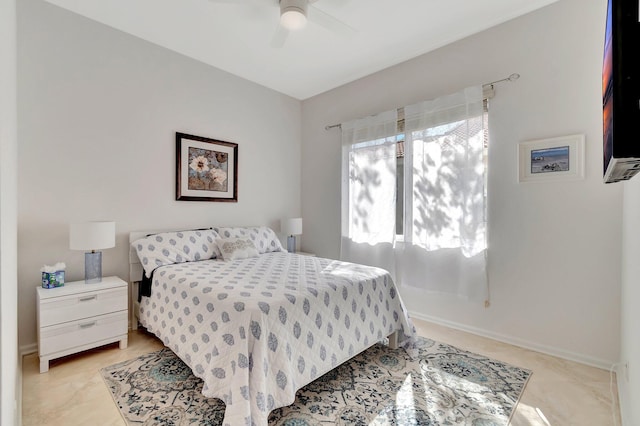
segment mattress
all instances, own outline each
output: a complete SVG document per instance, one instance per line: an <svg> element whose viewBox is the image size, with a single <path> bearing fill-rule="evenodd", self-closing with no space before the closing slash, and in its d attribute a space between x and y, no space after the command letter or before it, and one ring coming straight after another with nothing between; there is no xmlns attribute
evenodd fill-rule
<svg viewBox="0 0 640 426"><path fill-rule="evenodd" d="M415 336L415 331L390 275L382 269L315 257L277 252L241 260L225 261L216 259L163 266L155 270L150 295L141 299L139 318L142 325L155 334L170 348L204 381L203 395L220 399L227 405L223 425L267 425L268 415L273 409L292 404L297 390L350 358L397 331L400 346L407 343Z"/></svg>

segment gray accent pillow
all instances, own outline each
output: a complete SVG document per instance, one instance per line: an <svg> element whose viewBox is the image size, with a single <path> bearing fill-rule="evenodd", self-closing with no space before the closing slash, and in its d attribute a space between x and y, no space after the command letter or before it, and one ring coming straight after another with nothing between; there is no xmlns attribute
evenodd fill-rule
<svg viewBox="0 0 640 426"><path fill-rule="evenodd" d="M242 238L218 238L216 242L221 253L222 257L225 261L239 259L243 259L253 257L257 257L259 254L252 240L247 237Z"/></svg>

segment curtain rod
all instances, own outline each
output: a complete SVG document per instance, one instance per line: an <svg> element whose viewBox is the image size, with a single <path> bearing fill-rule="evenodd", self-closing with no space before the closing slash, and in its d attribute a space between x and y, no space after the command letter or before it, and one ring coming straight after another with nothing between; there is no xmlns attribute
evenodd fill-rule
<svg viewBox="0 0 640 426"><path fill-rule="evenodd" d="M483 84L483 88L485 86L490 86L494 84L508 81L512 82L520 78L520 75L516 73L514 73L509 76L509 77L494 81L489 83Z"/></svg>
<svg viewBox="0 0 640 426"><path fill-rule="evenodd" d="M516 73L513 73L507 77L502 79L483 84L483 87L489 86L493 86L495 84L505 82L507 81L512 82L520 78L520 74ZM335 124L331 125L327 125L325 126L325 130L329 130L333 128L341 128L341 124Z"/></svg>

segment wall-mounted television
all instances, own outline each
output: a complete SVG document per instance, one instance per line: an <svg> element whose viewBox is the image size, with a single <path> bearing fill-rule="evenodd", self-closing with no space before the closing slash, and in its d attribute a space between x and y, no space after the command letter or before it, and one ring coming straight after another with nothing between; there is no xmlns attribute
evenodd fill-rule
<svg viewBox="0 0 640 426"><path fill-rule="evenodd" d="M640 68L638 64L640 60L640 0L608 0L602 77L604 182L609 183L628 180L640 171Z"/></svg>

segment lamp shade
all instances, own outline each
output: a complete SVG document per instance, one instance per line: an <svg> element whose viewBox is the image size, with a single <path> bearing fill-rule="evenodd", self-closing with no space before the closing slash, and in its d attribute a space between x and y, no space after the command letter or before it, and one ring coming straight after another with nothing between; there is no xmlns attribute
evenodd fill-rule
<svg viewBox="0 0 640 426"><path fill-rule="evenodd" d="M115 246L115 222L87 222L71 224L69 236L70 242L70 249L75 250L95 250L111 248Z"/></svg>
<svg viewBox="0 0 640 426"><path fill-rule="evenodd" d="M302 218L288 218L281 220L281 230L283 234L290 235L298 235L302 234Z"/></svg>

